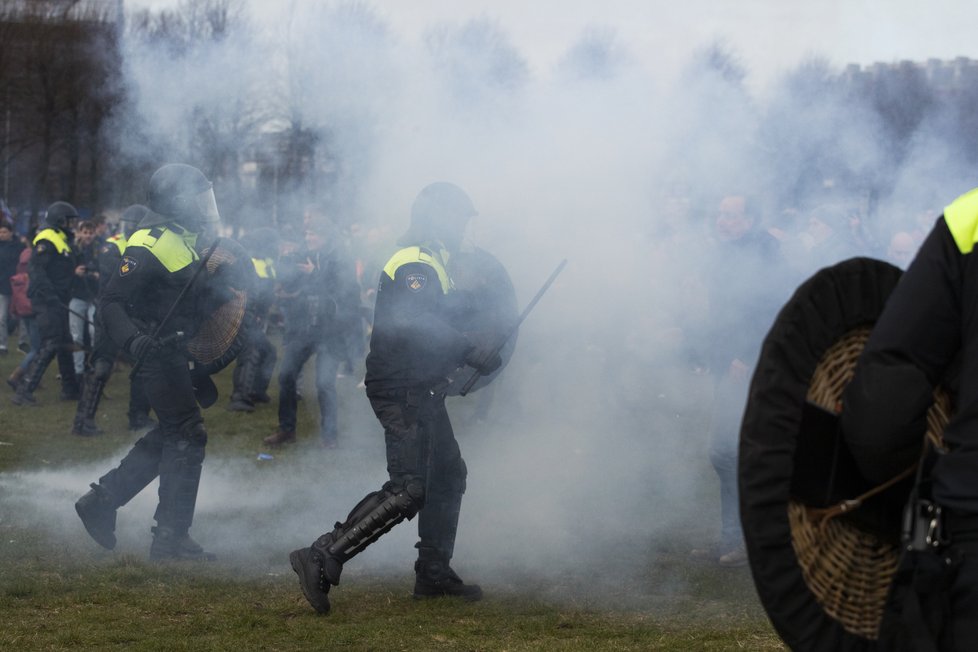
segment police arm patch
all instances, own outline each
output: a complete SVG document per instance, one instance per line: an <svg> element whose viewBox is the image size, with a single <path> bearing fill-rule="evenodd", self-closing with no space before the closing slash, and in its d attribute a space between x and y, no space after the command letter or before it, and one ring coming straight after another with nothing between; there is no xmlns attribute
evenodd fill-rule
<svg viewBox="0 0 978 652"><path fill-rule="evenodd" d="M119 276L125 276L132 272L138 265L138 261L130 256L123 256L123 257L120 263L119 272Z"/></svg>
<svg viewBox="0 0 978 652"><path fill-rule="evenodd" d="M408 289L413 292L419 292L424 289L427 283L427 275L423 273L410 273L405 276L405 282Z"/></svg>

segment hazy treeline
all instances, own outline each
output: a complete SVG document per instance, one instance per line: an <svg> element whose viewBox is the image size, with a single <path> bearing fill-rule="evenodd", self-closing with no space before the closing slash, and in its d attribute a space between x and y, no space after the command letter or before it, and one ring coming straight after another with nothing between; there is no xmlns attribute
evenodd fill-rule
<svg viewBox="0 0 978 652"><path fill-rule="evenodd" d="M601 85L623 80L635 64L612 30L591 29L569 48L550 80L540 79L500 29L487 19L433 27L426 37L422 62L404 62L398 39L367 3L350 2L310 7L293 1L282 6L282 23L274 27L256 20L243 0L181 0L171 10L130 12L122 21L115 2L92 0L5 2L0 10L0 106L3 197L15 208L36 210L54 199L66 199L94 212L123 206L140 198L144 177L163 160L189 160L215 180L223 209L232 222L289 221L301 205L317 199L355 214L363 181L377 170L385 123L378 118L390 98L409 84L403 70L417 63L446 90L456 112L471 112L477 121L507 121L530 86L597 84L583 93L602 93ZM684 118L656 144L663 174L649 169L649 191L690 195L704 169L765 198L772 215L831 190L863 199L862 211L871 213L892 199L908 175L935 173L937 167L961 169L977 162L978 138L972 106L978 97L978 83L935 83L919 65L895 65L871 75L851 76L816 57L799 65L760 98L751 95L745 82L750 75L730 48L712 44L691 60L663 109L649 105L649 120ZM928 195L903 198L916 211L948 196L930 185ZM956 190L958 180L937 173Z"/></svg>

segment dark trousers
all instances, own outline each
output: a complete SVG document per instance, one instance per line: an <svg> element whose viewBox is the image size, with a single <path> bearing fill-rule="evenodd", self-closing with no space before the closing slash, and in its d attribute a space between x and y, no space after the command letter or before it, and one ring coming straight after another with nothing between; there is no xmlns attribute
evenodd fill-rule
<svg viewBox="0 0 978 652"><path fill-rule="evenodd" d="M279 429L283 431L295 431L297 421L297 378L303 366L312 355L316 355L316 370L315 377L320 416L320 436L324 442L335 443L338 437L336 376L340 361L339 357L331 352L327 342L306 337L286 335L286 342L279 374L279 405L278 409Z"/></svg>
<svg viewBox="0 0 978 652"><path fill-rule="evenodd" d="M25 378L26 389L32 393L40 383L43 376L51 361L56 358L58 365L63 390L67 392L77 392L78 387L72 354L73 343L68 324L68 312L66 308L55 304L41 304L35 308L35 317L40 337L40 347Z"/></svg>
<svg viewBox="0 0 978 652"><path fill-rule="evenodd" d="M251 401L254 397L266 394L277 359L277 354L275 348L262 328L257 325L248 333L248 344L244 351L238 356L233 374L233 384L232 399Z"/></svg>
<svg viewBox="0 0 978 652"><path fill-rule="evenodd" d="M111 375L120 349L111 338L106 335L102 327L96 324L95 342L86 370L87 375L84 390L76 412L76 424L84 419L94 418L105 387ZM149 415L150 404L143 388L141 374L137 374L130 382L129 404L127 414L130 424L138 423Z"/></svg>
<svg viewBox="0 0 978 652"><path fill-rule="evenodd" d="M375 392L369 396L370 403L385 432L388 472L392 483L399 486L420 482L424 487L424 505L419 513L418 531L420 540L417 545L422 556L437 557L447 561L452 559L462 496L465 492L467 471L445 407L444 396L430 396L426 390Z"/></svg>
<svg viewBox="0 0 978 652"><path fill-rule="evenodd" d="M185 358L180 353L165 351L160 356L146 358L138 374L150 403L159 420L159 425L137 441L120 465L101 478L100 482L119 506L125 504L158 476L160 480L158 509L154 518L160 526L171 528L178 533L186 532L192 523L207 438L202 417L195 398L189 369Z"/></svg>

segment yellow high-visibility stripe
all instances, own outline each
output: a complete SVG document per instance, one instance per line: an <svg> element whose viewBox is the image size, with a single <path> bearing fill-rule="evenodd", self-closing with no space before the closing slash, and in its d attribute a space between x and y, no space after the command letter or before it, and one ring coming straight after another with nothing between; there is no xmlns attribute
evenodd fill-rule
<svg viewBox="0 0 978 652"><path fill-rule="evenodd" d="M944 218L959 250L963 255L971 252L978 241L978 187L961 196L944 209Z"/></svg>
<svg viewBox="0 0 978 652"><path fill-rule="evenodd" d="M434 268L439 279L443 293L447 294L454 286L452 281L441 258L429 250L418 246L412 246L400 250L393 255L384 268L384 272L393 280L397 270L402 266L406 264L420 262L428 265Z"/></svg>
<svg viewBox="0 0 978 652"><path fill-rule="evenodd" d="M191 244L182 236L164 226L156 226L136 231L129 239L126 248L141 247L148 249L164 266L169 272L175 272L198 260L199 256ZM153 235L154 231L160 235Z"/></svg>
<svg viewBox="0 0 978 652"><path fill-rule="evenodd" d="M64 233L59 230L51 228L46 228L39 232L35 237L32 244L37 245L39 241L44 240L51 242L56 247L58 254L63 254L72 250Z"/></svg>

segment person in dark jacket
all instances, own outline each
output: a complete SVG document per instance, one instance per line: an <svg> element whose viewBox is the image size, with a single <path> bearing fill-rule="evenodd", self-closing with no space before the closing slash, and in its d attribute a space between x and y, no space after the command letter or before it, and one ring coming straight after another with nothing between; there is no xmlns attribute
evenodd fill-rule
<svg viewBox="0 0 978 652"><path fill-rule="evenodd" d="M75 436L89 436L102 434L95 421L95 416L105 388L121 349L106 333L100 314L95 320L95 332L94 345L82 390L82 395L78 403L71 433ZM110 280L118 271L128 240L138 228L138 223L150 212L147 207L138 204L128 207L120 217L121 231L107 239L101 247L97 257L98 273L98 299L103 296ZM142 385L141 378L138 374L130 379L128 419L130 431L140 430L156 424L149 416L150 405Z"/></svg>
<svg viewBox="0 0 978 652"><path fill-rule="evenodd" d="M35 236L29 266L29 294L41 339L41 346L29 369L22 379L12 400L15 405L36 405L36 400L33 394L51 361L57 358L62 387L61 398L67 400L77 400L80 394L72 356L72 340L69 330L68 311L71 289L78 265L76 255L72 247L71 221L78 218L77 210L68 202L56 202L48 207L43 224L44 228Z"/></svg>
<svg viewBox="0 0 978 652"><path fill-rule="evenodd" d="M0 218L0 355L6 355L8 351L7 343L9 338L8 320L12 290L10 283L10 277L17 273L17 266L20 254L24 247L20 241L13 237L13 228L12 223Z"/></svg>
<svg viewBox="0 0 978 652"><path fill-rule="evenodd" d="M357 503L345 521L318 538L310 547L293 551L289 556L304 595L318 613L329 612L329 587L339 584L342 565L403 520L419 515L414 597L454 596L478 601L483 593L478 585L464 583L451 567L462 495L466 484L466 468L445 407L445 391L455 370L467 363L487 376L502 364L497 351L473 344L457 327L461 311L447 265L451 255L459 250L467 223L476 212L467 194L455 184L440 182L425 186L412 206L411 227L399 243L404 246L389 259L380 276L374 322L366 364L366 392L376 416L384 428L389 481Z"/></svg>
<svg viewBox="0 0 978 652"><path fill-rule="evenodd" d="M943 433L943 444L924 476L932 508L927 516L928 550L919 552L917 570L906 574L911 584L891 594L889 607L896 607L894 620L885 614L880 637L880 650L973 650L978 636L978 481L978 336L978 259L974 250L978 239L978 188L952 202L938 219L890 296L859 358L853 378L844 391L840 422L843 435L863 476L873 484L885 483L915 463L920 457L935 388L941 384L952 397L953 411ZM897 576L904 576L904 563L914 564L915 556L906 555Z"/></svg>
<svg viewBox="0 0 978 652"><path fill-rule="evenodd" d="M719 480L721 528L719 542L715 547L695 549L692 556L708 558L722 566L733 567L747 565L747 557L739 515L737 472L739 430L752 373L767 328L776 313L781 296L777 293L777 281L783 274L777 242L768 232L757 227L757 208L747 195L732 194L722 198L717 207L714 233L715 239L709 260L707 292L709 316L706 338L709 348L709 367L714 380L714 390L710 426L710 460Z"/></svg>
<svg viewBox="0 0 978 652"><path fill-rule="evenodd" d="M129 240L117 270L112 275L98 304L99 315L109 337L137 361L137 372L160 424L139 439L118 466L101 477L76 503L76 510L90 536L99 544L111 550L115 545L116 511L159 476L158 500L150 559L213 559L190 535L207 438L186 351L181 344L182 336L193 334L208 309L214 309L199 285L201 260L197 247L204 248L214 240L207 232L214 230L220 219L211 182L198 169L184 164L168 164L155 171L149 182L148 213Z"/></svg>
<svg viewBox="0 0 978 652"><path fill-rule="evenodd" d="M256 403L266 403L272 401L267 392L277 358L277 353L266 332L269 313L274 302L277 282L277 262L280 239L276 231L268 227L261 227L241 238L241 244L250 255L257 277L257 284L249 299L249 305L255 317L254 323L246 335L247 345L238 357L232 377L233 389L227 410L250 412L254 411Z"/></svg>
<svg viewBox="0 0 978 652"><path fill-rule="evenodd" d="M296 441L297 405L297 379L304 364L312 355L316 355L316 386L320 412L319 443L326 448L335 448L338 442L336 377L340 363L347 359L353 330L360 328L360 296L354 263L332 222L318 214L307 223L305 237L307 248L280 262L278 273L285 314L285 345L279 373L279 428L263 440L267 446L278 446Z"/></svg>
<svg viewBox="0 0 978 652"><path fill-rule="evenodd" d="M81 221L75 230L75 240L73 248L76 254L75 276L71 287L68 318L70 333L76 349L73 354L75 373L78 378L82 378L85 372L86 351L90 351L94 343L95 335L95 299L98 292L99 280L99 273L95 240L95 224L90 221Z"/></svg>

